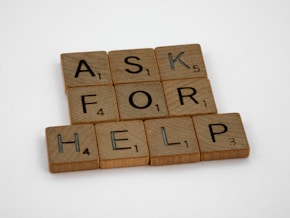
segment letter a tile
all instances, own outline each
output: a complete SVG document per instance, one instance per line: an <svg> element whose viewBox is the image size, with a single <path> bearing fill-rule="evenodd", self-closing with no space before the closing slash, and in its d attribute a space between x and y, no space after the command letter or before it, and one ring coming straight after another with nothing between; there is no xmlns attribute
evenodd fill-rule
<svg viewBox="0 0 290 218"><path fill-rule="evenodd" d="M100 156L100 168L110 168L125 167L147 165L149 164L149 154L143 121L126 121L105 123L95 124L97 138Z"/></svg>
<svg viewBox="0 0 290 218"><path fill-rule="evenodd" d="M169 118L148 120L144 121L147 137L150 154L150 165L163 165L170 164L189 163L196 162L200 161L200 153L198 144L192 120L190 117L182 117L178 118Z"/></svg>
<svg viewBox="0 0 290 218"><path fill-rule="evenodd" d="M54 127L50 127L46 128L46 135L47 145L49 164L50 171L55 173L57 172L61 172L96 169L99 168L99 160L96 137L95 132L94 125L90 124L85 125L63 126Z"/></svg>
<svg viewBox="0 0 290 218"><path fill-rule="evenodd" d="M237 113L231 113L229 114L221 114L209 115L197 116L193 117L195 127L200 148L201 154L201 160L205 161L209 160L213 160L233 158L239 158L248 157L250 150L244 129L240 115Z"/></svg>
<svg viewBox="0 0 290 218"><path fill-rule="evenodd" d="M182 45L161 47L157 47L155 50L156 55L159 68L162 81L175 79L196 78L207 77L207 74L202 54L200 44L190 44L188 45Z"/></svg>
<svg viewBox="0 0 290 218"><path fill-rule="evenodd" d="M107 53L104 51L98 51L96 52L91 52L69 53L61 54L61 58L64 80L66 88L73 87L85 86L100 85L107 85L112 84L111 72L110 71L108 57Z"/></svg>

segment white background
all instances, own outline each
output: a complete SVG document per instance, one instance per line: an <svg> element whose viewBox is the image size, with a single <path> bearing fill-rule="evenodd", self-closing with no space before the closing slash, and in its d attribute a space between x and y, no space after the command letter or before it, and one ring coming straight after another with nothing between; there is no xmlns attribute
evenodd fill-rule
<svg viewBox="0 0 290 218"><path fill-rule="evenodd" d="M1 137L0 150L0 218L21 217L37 218L80 217L192 217L290 217L290 145L289 141L290 121L290 41L290 0L246 0L240 1L228 0L218 1L210 0L190 1L180 0L152 1L70 0L32 1L2 0L0 5L0 133ZM60 60L60 53L72 52L145 48L192 43L201 44L208 73L218 109L220 113L237 112L241 113L251 150L250 158L202 162L198 163L157 167L150 166L53 174L49 173L45 137L45 128L49 126L66 125L70 124L67 100L65 95Z"/></svg>

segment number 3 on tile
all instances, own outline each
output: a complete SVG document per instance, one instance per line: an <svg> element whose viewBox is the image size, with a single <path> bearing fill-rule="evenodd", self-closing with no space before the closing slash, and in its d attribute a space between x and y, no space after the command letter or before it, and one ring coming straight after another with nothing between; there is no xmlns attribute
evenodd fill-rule
<svg viewBox="0 0 290 218"><path fill-rule="evenodd" d="M229 145L232 146L236 145L236 143L235 138L229 138L229 143L230 141Z"/></svg>

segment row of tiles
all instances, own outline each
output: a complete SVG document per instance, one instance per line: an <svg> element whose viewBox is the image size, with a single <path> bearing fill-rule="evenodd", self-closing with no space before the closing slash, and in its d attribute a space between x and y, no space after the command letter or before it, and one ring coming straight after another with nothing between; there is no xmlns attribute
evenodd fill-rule
<svg viewBox="0 0 290 218"><path fill-rule="evenodd" d="M106 168L125 167L147 165L161 165L187 163L210 160L247 157L250 150L240 115L237 113L230 113L228 114L221 114L203 115L191 117L183 117L141 120L102 123L52 127L46 128L46 133L49 167L51 172L60 172Z"/></svg>
<svg viewBox="0 0 290 218"><path fill-rule="evenodd" d="M183 45L160 47L154 49L150 48L142 49L122 50L106 52L104 51L69 53L61 54L61 61L66 88L82 86L103 85L127 83L139 82L160 81L179 79L200 78L206 78L207 74L200 45L198 44L190 44L186 45Z"/></svg>
<svg viewBox="0 0 290 218"><path fill-rule="evenodd" d="M99 86L80 87L68 89L68 99L71 122L72 124L105 122L122 120L145 119L182 116L191 116L201 114L206 114L217 113L216 106L209 79L204 78L202 79L191 79L175 80L160 82L137 83Z"/></svg>

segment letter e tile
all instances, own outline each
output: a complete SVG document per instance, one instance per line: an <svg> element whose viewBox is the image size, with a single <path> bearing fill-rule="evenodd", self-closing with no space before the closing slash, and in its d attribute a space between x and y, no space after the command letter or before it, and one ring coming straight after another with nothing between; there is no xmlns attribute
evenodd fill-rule
<svg viewBox="0 0 290 218"><path fill-rule="evenodd" d="M248 157L250 150L244 129L240 115L237 113L230 113L228 114L221 114L209 115L197 116L193 117L194 124L200 148L202 161L224 159L235 158L239 158Z"/></svg>
<svg viewBox="0 0 290 218"><path fill-rule="evenodd" d="M84 125L62 126L54 127L50 127L46 128L46 135L48 155L49 165L50 171L54 173L58 172L62 172L95 169L99 168L99 160L97 144L95 132L94 125L90 124Z"/></svg>
<svg viewBox="0 0 290 218"><path fill-rule="evenodd" d="M182 117L178 118L169 118L148 120L144 121L146 130L147 138L150 154L150 165L163 165L170 164L189 163L196 162L200 161L200 153L198 144L192 120L190 117Z"/></svg>
<svg viewBox="0 0 290 218"><path fill-rule="evenodd" d="M143 123L140 119L135 121L129 121L113 122L96 124L95 126L98 144L100 157L100 168L110 168L125 167L147 165L149 164L149 154L145 132Z"/></svg>

